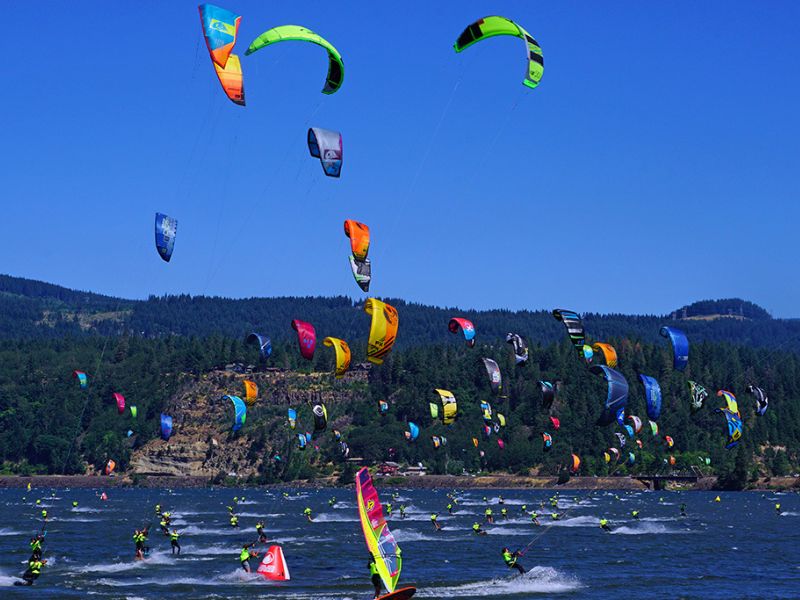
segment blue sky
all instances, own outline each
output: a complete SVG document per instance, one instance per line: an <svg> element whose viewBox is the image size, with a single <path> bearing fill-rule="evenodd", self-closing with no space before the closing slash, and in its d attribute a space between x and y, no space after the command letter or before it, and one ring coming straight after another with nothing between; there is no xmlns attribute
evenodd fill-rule
<svg viewBox="0 0 800 600"><path fill-rule="evenodd" d="M4 190L0 272L126 297L172 293L248 296L361 294L350 274L342 220L351 217L371 225L374 281L371 294L440 305L480 308L570 308L582 312L664 313L696 299L738 296L758 302L778 316L800 316L797 246L800 147L800 49L795 41L800 5L794 2L406 2L276 2L235 0L224 4L243 15L237 54L262 31L281 24L302 24L329 39L345 57L345 85L333 96L320 94L328 64L323 50L310 44L283 43L242 58L248 107L233 106L220 90L201 36L196 4L189 2L14 2L14 24L4 32L3 144L0 165ZM520 39L495 37L456 55L451 45L466 24L488 14L502 14L523 24L542 44L546 67L541 86L532 92L521 83L526 68ZM309 124L343 131L345 160L341 180L326 178L304 143ZM153 217L158 210L179 218L178 240L171 264L162 263L153 246Z"/></svg>

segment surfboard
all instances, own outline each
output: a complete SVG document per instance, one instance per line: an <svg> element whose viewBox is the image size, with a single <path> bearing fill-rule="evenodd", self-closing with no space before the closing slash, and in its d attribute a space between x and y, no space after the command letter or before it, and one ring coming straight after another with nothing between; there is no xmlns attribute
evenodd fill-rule
<svg viewBox="0 0 800 600"><path fill-rule="evenodd" d="M415 587L406 587L395 590L394 592L379 597L377 600L407 600L411 598L417 591Z"/></svg>

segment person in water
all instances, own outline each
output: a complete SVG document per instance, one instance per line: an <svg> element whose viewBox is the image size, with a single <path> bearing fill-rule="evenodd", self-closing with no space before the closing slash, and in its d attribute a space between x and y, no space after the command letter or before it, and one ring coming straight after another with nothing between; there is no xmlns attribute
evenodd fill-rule
<svg viewBox="0 0 800 600"><path fill-rule="evenodd" d="M79 501L73 501L72 503L72 507L75 508L77 508L79 503L77 502Z"/></svg>
<svg viewBox="0 0 800 600"><path fill-rule="evenodd" d="M438 517L438 513L432 513L430 517L432 524L433 524L436 531L440 531L442 529L441 525L437 522Z"/></svg>
<svg viewBox="0 0 800 600"><path fill-rule="evenodd" d="M400 515L401 519L405 519L406 508L404 504L401 504L399 509L400 511Z"/></svg>
<svg viewBox="0 0 800 600"><path fill-rule="evenodd" d="M22 576L22 578L26 582L18 585L32 586L34 582L40 576L42 567L47 563L47 560L39 558L35 559L31 558L28 563L28 568Z"/></svg>
<svg viewBox="0 0 800 600"><path fill-rule="evenodd" d="M160 504L156 504L155 507L155 513L157 516L161 516L161 506Z"/></svg>
<svg viewBox="0 0 800 600"><path fill-rule="evenodd" d="M607 532L611 532L611 529L608 520L604 518L601 518L599 524L601 528L602 529Z"/></svg>
<svg viewBox="0 0 800 600"><path fill-rule="evenodd" d="M524 574L526 572L523 566L517 560L521 555L520 551L510 552L508 548L504 547L502 550L503 559L506 565L510 568L514 568L518 570L520 574Z"/></svg>
<svg viewBox="0 0 800 600"><path fill-rule="evenodd" d="M235 528L239 528L238 517L235 513L230 513L230 519L229 519L231 527Z"/></svg>
<svg viewBox="0 0 800 600"><path fill-rule="evenodd" d="M633 510L631 514L633 518L638 520L639 518L639 510Z"/></svg>
<svg viewBox="0 0 800 600"><path fill-rule="evenodd" d="M505 503L504 499L502 495L500 495L498 501L499 504L503 505Z"/></svg>
<svg viewBox="0 0 800 600"><path fill-rule="evenodd" d="M775 506L775 511L777 516L780 516L782 513L781 505L780 503L776 503Z"/></svg>
<svg viewBox="0 0 800 600"><path fill-rule="evenodd" d="M249 559L252 557L256 558L259 554L250 549L254 544L245 544L242 549L239 556L243 570L248 573L251 573L251 567L250 569Z"/></svg>
<svg viewBox="0 0 800 600"><path fill-rule="evenodd" d="M303 512L304 516L306 517L309 522L313 522L312 513L312 511L310 507L306 507Z"/></svg>
<svg viewBox="0 0 800 600"><path fill-rule="evenodd" d="M382 581L378 571L377 565L375 560L372 554L370 554L369 557L368 567L370 572L370 576L372 585L374 586L375 594L374 598L376 599L380 597L382 588Z"/></svg>
<svg viewBox="0 0 800 600"><path fill-rule="evenodd" d="M537 526L540 526L540 523L538 519L538 515L535 511L530 514L532 523Z"/></svg>
<svg viewBox="0 0 800 600"><path fill-rule="evenodd" d="M331 497L328 502L329 506L329 507L333 508L335 505L337 501L337 500L335 496Z"/></svg>
<svg viewBox="0 0 800 600"><path fill-rule="evenodd" d="M387 517L388 516L392 516L393 508L391 503L388 503L385 505Z"/></svg>
<svg viewBox="0 0 800 600"><path fill-rule="evenodd" d="M159 524L161 530L163 534L168 536L169 534L169 520L170 519L166 518L165 513L160 516L162 517Z"/></svg>
<svg viewBox="0 0 800 600"><path fill-rule="evenodd" d="M47 522L48 514L47 510L42 508L41 515L44 522Z"/></svg>
<svg viewBox="0 0 800 600"><path fill-rule="evenodd" d="M260 521L255 526L257 533L259 537L259 543L267 543L267 537L264 531L264 523Z"/></svg>
<svg viewBox="0 0 800 600"><path fill-rule="evenodd" d="M555 512L554 512L552 513L551 514L551 519L555 521L557 521L561 519L561 515L559 513Z"/></svg>
<svg viewBox="0 0 800 600"><path fill-rule="evenodd" d="M685 517L687 516L686 509L686 505L685 503L681 503L680 506L680 515L681 517Z"/></svg>
<svg viewBox="0 0 800 600"><path fill-rule="evenodd" d="M507 519L508 517L507 509L504 506L501 510L501 515L503 519Z"/></svg>
<svg viewBox="0 0 800 600"><path fill-rule="evenodd" d="M492 508L486 508L485 511L485 518L487 523L492 524L494 523Z"/></svg>
<svg viewBox="0 0 800 600"><path fill-rule="evenodd" d="M719 495L715 497L714 502L717 503L721 502L721 499Z"/></svg>
<svg viewBox="0 0 800 600"><path fill-rule="evenodd" d="M482 529L480 523L476 522L475 522L472 527L473 531L476 535L486 535L487 533L486 531Z"/></svg>
<svg viewBox="0 0 800 600"><path fill-rule="evenodd" d="M449 514L452 514L453 505L452 503L448 503L446 508L447 508Z"/></svg>
<svg viewBox="0 0 800 600"><path fill-rule="evenodd" d="M145 527L144 529L140 530L136 529L133 536L133 540L135 544L135 558L139 560L144 559L146 550L145 544L147 539L148 531L149 527Z"/></svg>
<svg viewBox="0 0 800 600"><path fill-rule="evenodd" d="M173 529L169 534L172 554L175 554L175 550L177 549L177 554L180 555L181 551L181 547L178 541L179 535L176 529Z"/></svg>

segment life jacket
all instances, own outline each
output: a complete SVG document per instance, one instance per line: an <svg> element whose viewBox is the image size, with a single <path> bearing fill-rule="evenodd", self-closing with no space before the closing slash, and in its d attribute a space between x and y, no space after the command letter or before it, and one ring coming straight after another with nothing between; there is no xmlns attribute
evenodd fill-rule
<svg viewBox="0 0 800 600"><path fill-rule="evenodd" d="M480 531L480 524L476 523L474 523L472 527L475 532Z"/></svg>
<svg viewBox="0 0 800 600"><path fill-rule="evenodd" d="M503 559L505 563L509 566L513 566L515 564L516 560L512 553L508 551L504 551L503 554Z"/></svg>
<svg viewBox="0 0 800 600"><path fill-rule="evenodd" d="M29 562L29 569L32 573L30 574L39 575L43 565L42 561L34 560Z"/></svg>
<svg viewBox="0 0 800 600"><path fill-rule="evenodd" d="M171 532L170 535L170 540L176 542L178 541L179 535L177 532Z"/></svg>
<svg viewBox="0 0 800 600"><path fill-rule="evenodd" d="M240 552L240 556L239 558L241 562L247 561L250 557L249 549L245 548Z"/></svg>
<svg viewBox="0 0 800 600"><path fill-rule="evenodd" d="M379 574L378 569L376 564L374 560L369 563L370 575L373 576Z"/></svg>

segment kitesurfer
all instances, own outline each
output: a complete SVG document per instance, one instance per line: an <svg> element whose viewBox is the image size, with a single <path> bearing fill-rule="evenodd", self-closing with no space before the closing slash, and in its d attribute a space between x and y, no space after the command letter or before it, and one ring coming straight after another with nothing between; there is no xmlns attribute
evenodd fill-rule
<svg viewBox="0 0 800 600"><path fill-rule="evenodd" d="M72 504L73 508L77 508L78 506L78 501L73 501Z"/></svg>
<svg viewBox="0 0 800 600"><path fill-rule="evenodd" d="M559 513L555 512L554 512L552 513L551 514L551 519L555 521L556 521L561 519L561 515Z"/></svg>
<svg viewBox="0 0 800 600"><path fill-rule="evenodd" d="M45 537L41 534L38 534L32 538L30 543L31 553L30 560L37 560L41 559L42 553L42 543Z"/></svg>
<svg viewBox="0 0 800 600"><path fill-rule="evenodd" d="M599 523L601 528L602 529L607 532L611 532L611 528L610 528L608 520L604 518L601 518Z"/></svg>
<svg viewBox="0 0 800 600"><path fill-rule="evenodd" d="M133 540L135 544L136 551L135 554L135 558L139 560L144 559L146 549L145 545L147 538L149 526L141 530L136 529L133 535Z"/></svg>
<svg viewBox="0 0 800 600"><path fill-rule="evenodd" d="M453 506L452 503L448 503L447 505L447 509L449 514L453 514L452 513Z"/></svg>
<svg viewBox="0 0 800 600"><path fill-rule="evenodd" d="M527 505L525 504L524 503L521 507L521 512L526 513L527 513Z"/></svg>
<svg viewBox="0 0 800 600"><path fill-rule="evenodd" d="M155 513L157 516L161 516L161 506L160 504L156 504L155 507Z"/></svg>
<svg viewBox="0 0 800 600"><path fill-rule="evenodd" d="M472 527L473 531L476 535L486 535L487 533L486 531L482 530L480 523L476 522L475 522Z"/></svg>
<svg viewBox="0 0 800 600"><path fill-rule="evenodd" d="M502 550L503 559L506 565L510 568L516 568L520 574L525 574L525 569L516 559L522 555L519 551L511 552L506 546Z"/></svg>
<svg viewBox="0 0 800 600"><path fill-rule="evenodd" d="M714 499L715 504L716 503L722 502L721 501L721 499L719 495Z"/></svg>
<svg viewBox="0 0 800 600"><path fill-rule="evenodd" d="M633 518L638 520L639 518L639 510L633 510L631 513L631 514Z"/></svg>
<svg viewBox="0 0 800 600"><path fill-rule="evenodd" d="M313 522L312 515L312 511L310 507L306 507L303 512L304 516L306 517L309 522Z"/></svg>
<svg viewBox="0 0 800 600"><path fill-rule="evenodd" d="M400 516L403 520L405 517L406 508L404 504L401 504L400 507Z"/></svg>
<svg viewBox="0 0 800 600"><path fill-rule="evenodd" d="M498 499L498 503L502 505L505 503L504 499L502 495L500 495Z"/></svg>
<svg viewBox="0 0 800 600"><path fill-rule="evenodd" d="M18 584L20 585L31 586L40 575L43 565L47 563L47 560L43 559L35 559L31 558L28 563L28 568L22 576L22 579L26 582Z"/></svg>
<svg viewBox="0 0 800 600"><path fill-rule="evenodd" d="M181 547L178 541L179 535L176 529L173 529L169 534L172 554L175 554L175 550L177 549L177 554L181 554Z"/></svg>
<svg viewBox="0 0 800 600"><path fill-rule="evenodd" d="M539 526L540 524L540 522L538 520L538 515L535 511L530 514L531 518L531 520L535 525Z"/></svg>
<svg viewBox="0 0 800 600"><path fill-rule="evenodd" d="M433 524L436 531L440 531L441 529L441 525L437 522L438 514L436 513L432 513L430 517L432 524Z"/></svg>
<svg viewBox="0 0 800 600"><path fill-rule="evenodd" d="M501 510L501 515L503 519L507 519L508 517L507 510L504 506Z"/></svg>
<svg viewBox="0 0 800 600"><path fill-rule="evenodd" d="M685 517L687 516L686 509L686 505L685 503L681 503L680 506L680 515L681 517Z"/></svg>
<svg viewBox="0 0 800 600"><path fill-rule="evenodd" d="M368 567L370 572L371 582L374 586L375 594L374 598L377 599L381 595L382 585L382 581L378 571L377 565L374 557L370 553L369 558Z"/></svg>
<svg viewBox="0 0 800 600"><path fill-rule="evenodd" d="M267 537L264 531L264 523L260 521L255 526L257 533L259 537L259 542L262 543L266 543L267 541Z"/></svg>
<svg viewBox="0 0 800 600"><path fill-rule="evenodd" d="M337 500L335 496L331 497L328 502L329 506L329 507L333 508L335 505L337 501Z"/></svg>
<svg viewBox="0 0 800 600"><path fill-rule="evenodd" d="M166 516L166 513L164 513L160 516L162 517L160 521L159 525L163 534L165 535L169 535L169 520Z"/></svg>
<svg viewBox="0 0 800 600"><path fill-rule="evenodd" d="M46 509L42 509L41 514L43 521L47 522L47 518L48 514Z"/></svg>
<svg viewBox="0 0 800 600"><path fill-rule="evenodd" d="M775 511L778 516L779 516L782 514L781 505L780 503L776 503L775 506Z"/></svg>
<svg viewBox="0 0 800 600"><path fill-rule="evenodd" d="M255 551L249 550L253 544L245 544L240 553L239 558L241 562L242 567L245 572L250 573L251 571L249 560L252 557L256 557L259 555Z"/></svg>
<svg viewBox="0 0 800 600"><path fill-rule="evenodd" d="M388 503L385 505L386 509L387 516L392 516L393 509L391 503Z"/></svg>
<svg viewBox="0 0 800 600"><path fill-rule="evenodd" d="M233 513L230 513L230 523L231 527L235 528L239 528L238 520L238 516Z"/></svg>
<svg viewBox="0 0 800 600"><path fill-rule="evenodd" d="M494 520L493 519L493 513L491 508L486 508L485 513L485 518L488 524L493 524Z"/></svg>

